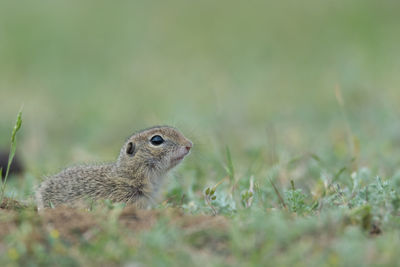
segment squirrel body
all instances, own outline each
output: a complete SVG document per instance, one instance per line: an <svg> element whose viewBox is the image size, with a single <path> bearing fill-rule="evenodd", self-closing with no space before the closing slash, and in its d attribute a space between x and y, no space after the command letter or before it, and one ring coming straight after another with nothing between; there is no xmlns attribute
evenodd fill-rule
<svg viewBox="0 0 400 267"><path fill-rule="evenodd" d="M86 165L67 168L42 182L36 190L36 200L39 210L45 208L61 205L73 205L87 199L108 199L114 202L122 202L128 204L133 204L143 209L154 201L168 171L180 163L189 152L193 144L176 129L168 126L156 126L138 132L129 137L121 148L120 154L116 162L104 164Z"/></svg>

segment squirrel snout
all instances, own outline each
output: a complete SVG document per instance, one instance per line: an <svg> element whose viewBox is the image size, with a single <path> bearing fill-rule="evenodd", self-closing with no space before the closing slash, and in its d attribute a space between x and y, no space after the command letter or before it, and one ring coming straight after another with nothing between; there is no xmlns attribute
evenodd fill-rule
<svg viewBox="0 0 400 267"><path fill-rule="evenodd" d="M190 142L188 144L187 143L185 147L187 152L189 152L193 146L193 144L194 143Z"/></svg>

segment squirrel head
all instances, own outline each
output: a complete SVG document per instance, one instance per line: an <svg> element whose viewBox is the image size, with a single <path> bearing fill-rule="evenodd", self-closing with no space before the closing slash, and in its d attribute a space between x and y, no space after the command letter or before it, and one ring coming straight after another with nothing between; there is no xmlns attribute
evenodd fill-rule
<svg viewBox="0 0 400 267"><path fill-rule="evenodd" d="M120 152L117 162L117 169L129 175L129 173L138 175L142 174L150 176L159 176L164 174L182 161L186 155L188 155L193 145L191 141L186 138L182 133L173 127L165 126L157 126L140 131L134 134L127 139Z"/></svg>

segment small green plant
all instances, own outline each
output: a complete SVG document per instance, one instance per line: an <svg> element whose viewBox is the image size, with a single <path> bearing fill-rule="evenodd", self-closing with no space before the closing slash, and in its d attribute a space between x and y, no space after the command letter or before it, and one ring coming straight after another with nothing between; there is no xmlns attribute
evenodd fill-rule
<svg viewBox="0 0 400 267"><path fill-rule="evenodd" d="M212 204L212 201L215 201L217 197L215 193L216 192L216 188L226 180L226 178L225 178L220 181L213 187L207 187L205 191L204 192L204 198L207 205L208 206L210 207L214 215L218 214L215 208Z"/></svg>
<svg viewBox="0 0 400 267"><path fill-rule="evenodd" d="M308 207L305 202L306 196L302 191L301 189L297 189L295 188L293 180L291 180L291 189L285 192L285 196L290 211L300 214L304 214L307 210L308 212Z"/></svg>
<svg viewBox="0 0 400 267"><path fill-rule="evenodd" d="M253 199L254 193L254 179L253 175L250 179L250 183L249 190L244 190L246 191L242 192L241 197L242 205L247 208L251 207Z"/></svg>
<svg viewBox="0 0 400 267"><path fill-rule="evenodd" d="M13 129L11 137L11 141L10 150L7 167L4 179L4 182L2 177L1 176L2 171L0 171L0 179L2 182L0 196L0 203L3 203L3 200L5 192L7 181L8 176L11 164L15 155L16 149L16 135L20 128L21 128L22 122L22 108L21 108L17 116L16 122Z"/></svg>
<svg viewBox="0 0 400 267"><path fill-rule="evenodd" d="M218 214L215 208L212 204L212 201L216 200L216 194L215 196L216 186L212 188L208 187L207 188L204 193L205 193L205 201L207 205L208 206L210 207L214 215Z"/></svg>
<svg viewBox="0 0 400 267"><path fill-rule="evenodd" d="M244 207L249 208L251 205L251 200L253 196L253 192L249 191L244 191L241 195L241 197L242 203Z"/></svg>

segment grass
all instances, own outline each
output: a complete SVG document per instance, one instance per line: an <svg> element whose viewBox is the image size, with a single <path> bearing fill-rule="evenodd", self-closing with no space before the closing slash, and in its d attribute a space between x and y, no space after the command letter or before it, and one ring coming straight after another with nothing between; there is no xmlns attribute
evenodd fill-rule
<svg viewBox="0 0 400 267"><path fill-rule="evenodd" d="M9 176L8 180L0 216L0 266L123 266L127 265L288 266L318 266L399 265L398 250L400 243L400 150L398 116L400 54L398 50L399 3L349 0L329 3L312 0L300 2L251 1L245 4L230 1L172 2L164 3L146 2L112 3L105 1L71 1L64 3L40 3L5 1L0 4L0 95L2 111L0 115L0 145L8 150L10 129L19 106L24 102L24 125L18 133L16 155L22 158L26 168L23 177ZM157 124L170 124L179 128L194 144L191 154L171 176L164 189L162 201L150 211L137 211L108 202L96 204L88 211L63 208L51 209L40 215L34 210L33 192L36 185L44 178L71 164L114 160L124 139L134 131Z"/></svg>
<svg viewBox="0 0 400 267"><path fill-rule="evenodd" d="M38 265L78 266L119 265L124 263L154 265L184 265L189 263L195 265L294 265L298 266L319 265L335 266L340 265L373 264L398 265L397 246L400 242L399 235L400 195L398 189L400 176L384 179L374 176L368 168L362 168L348 176L341 169L338 174L330 173L315 163L314 157L299 163L290 162L277 168L282 171L317 168L324 175L305 191L296 187L295 182L290 179L290 186L278 188L276 174L270 174L268 179L255 175L234 179L234 165L231 153L226 149L227 166L224 170L226 177L215 184L197 192L194 178L187 189L179 185L169 186L166 200L152 210L140 211L107 201L91 207L90 211L61 207L48 210L38 215L33 204L23 205L9 198L3 199L0 214L0 234L3 246L0 261L3 266ZM21 124L21 111L13 132L13 143L15 147L15 135ZM197 166L185 167L186 173ZM276 173L276 168L270 168L272 173ZM204 200L200 195L204 191Z"/></svg>
<svg viewBox="0 0 400 267"><path fill-rule="evenodd" d="M3 200L6 187L7 183L7 180L12 162L15 155L16 149L16 135L20 128L21 128L22 122L22 111L21 109L19 113L18 113L16 122L13 130L11 136L11 142L9 156L7 165L4 180L2 176L2 171L0 170L1 189L0 190L0 203L3 203Z"/></svg>

